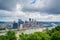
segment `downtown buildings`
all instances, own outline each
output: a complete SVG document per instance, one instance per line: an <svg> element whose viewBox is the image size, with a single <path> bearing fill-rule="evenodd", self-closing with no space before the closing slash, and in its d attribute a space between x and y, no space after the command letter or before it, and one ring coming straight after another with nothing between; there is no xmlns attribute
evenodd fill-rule
<svg viewBox="0 0 60 40"><path fill-rule="evenodd" d="M11 29L15 29L19 30L23 29L36 28L41 28L48 27L52 27L54 25L48 24L44 24L40 22L33 19L29 18L28 22L27 20L23 21L22 19L18 19L18 22L15 22L15 21L11 23L9 23L6 25L7 24L0 25L0 28L4 28L10 30Z"/></svg>

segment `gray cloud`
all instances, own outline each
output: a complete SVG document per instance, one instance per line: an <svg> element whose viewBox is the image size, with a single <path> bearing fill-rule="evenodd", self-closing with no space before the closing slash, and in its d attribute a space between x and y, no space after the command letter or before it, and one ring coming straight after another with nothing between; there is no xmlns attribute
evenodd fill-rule
<svg viewBox="0 0 60 40"><path fill-rule="evenodd" d="M22 8L23 6L22 11L25 12L45 12L51 14L60 14L60 0L45 0L39 1L41 0L35 0L38 1L34 4L30 4L30 1L29 3L30 0L28 1L26 0L25 1L23 0L22 1L20 0L20 4L22 4Z"/></svg>
<svg viewBox="0 0 60 40"><path fill-rule="evenodd" d="M18 18L21 18L22 19L23 18L23 19L27 19L27 17L29 17L30 14L30 18L32 14L34 15L33 18L36 16L36 18L44 20L44 17L40 15L39 14L44 14L45 15L49 18L47 15L47 14L52 14L55 15L55 14L60 14L60 0L42 0L40 1L40 0L36 0L36 3L33 4L33 3L31 4L31 0L0 0L0 20L17 20ZM15 11L16 10L16 4L20 4L21 5L21 8L19 14L17 14L17 11ZM29 15L21 15L25 13L27 14L29 14ZM59 19L58 17L55 17ZM54 18L55 16L53 18L51 17L54 20L53 18ZM41 16L41 18L39 16ZM11 12L14 11L14 12ZM27 17L24 16L27 16ZM26 12L27 12L27 13ZM37 13L36 12L37 12ZM33 13L34 13L34 14ZM36 14L35 13L36 13ZM37 15L38 14L38 15ZM39 17L39 18L38 18ZM46 20L47 20L47 19ZM55 20L56 20L56 19Z"/></svg>
<svg viewBox="0 0 60 40"><path fill-rule="evenodd" d="M20 3L20 4L22 7L22 11L25 12L44 12L52 14L60 14L60 0L43 0L39 1L41 0L36 0L36 3L32 4L29 3L33 0L0 0L0 10L6 10L11 11L16 10L16 4L19 3ZM43 6L42 7L42 5L43 5Z"/></svg>
<svg viewBox="0 0 60 40"><path fill-rule="evenodd" d="M16 9L17 0L0 0L0 10L6 10L11 11Z"/></svg>
<svg viewBox="0 0 60 40"><path fill-rule="evenodd" d="M49 9L46 8L42 10L45 12L53 14L60 14L60 0L49 0L50 2L50 4L46 6L50 7L49 8Z"/></svg>

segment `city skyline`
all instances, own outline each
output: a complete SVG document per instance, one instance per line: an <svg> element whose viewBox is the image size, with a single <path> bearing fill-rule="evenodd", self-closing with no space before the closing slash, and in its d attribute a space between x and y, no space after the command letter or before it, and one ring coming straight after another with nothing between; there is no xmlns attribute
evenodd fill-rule
<svg viewBox="0 0 60 40"><path fill-rule="evenodd" d="M19 19L26 20L28 20L30 18L35 19L41 21L55 21L56 23L56 21L60 22L60 0L0 0L0 21L14 21L15 19L15 21Z"/></svg>

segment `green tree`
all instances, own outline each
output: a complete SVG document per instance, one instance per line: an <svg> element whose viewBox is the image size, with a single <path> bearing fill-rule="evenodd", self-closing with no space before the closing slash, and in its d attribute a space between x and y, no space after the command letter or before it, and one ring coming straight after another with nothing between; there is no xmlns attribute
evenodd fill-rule
<svg viewBox="0 0 60 40"><path fill-rule="evenodd" d="M53 29L51 30L55 30L60 32L60 26L58 26Z"/></svg>
<svg viewBox="0 0 60 40"><path fill-rule="evenodd" d="M54 32L51 37L51 40L60 40L60 32L56 31L58 32Z"/></svg>
<svg viewBox="0 0 60 40"><path fill-rule="evenodd" d="M21 33L23 34L19 35L19 40L28 40L28 34Z"/></svg>
<svg viewBox="0 0 60 40"><path fill-rule="evenodd" d="M50 36L48 34L40 32L36 32L32 34L23 34L23 33L19 36L19 40L50 40Z"/></svg>
<svg viewBox="0 0 60 40"><path fill-rule="evenodd" d="M17 38L14 31L8 31L6 35L8 40L17 40Z"/></svg>
<svg viewBox="0 0 60 40"><path fill-rule="evenodd" d="M46 32L48 34L51 36L53 33L59 31L60 33L60 26L58 26L56 27L51 30L47 29Z"/></svg>
<svg viewBox="0 0 60 40"><path fill-rule="evenodd" d="M0 40L7 40L7 36L5 36L1 35L0 38Z"/></svg>

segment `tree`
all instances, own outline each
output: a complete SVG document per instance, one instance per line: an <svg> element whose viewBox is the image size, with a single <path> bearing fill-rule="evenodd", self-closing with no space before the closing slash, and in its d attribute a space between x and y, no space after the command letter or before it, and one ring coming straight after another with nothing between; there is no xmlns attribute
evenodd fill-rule
<svg viewBox="0 0 60 40"><path fill-rule="evenodd" d="M19 36L19 40L50 40L50 36L48 34L41 32L36 32L32 34L23 34L23 33Z"/></svg>
<svg viewBox="0 0 60 40"><path fill-rule="evenodd" d="M48 34L51 36L53 33L59 31L60 33L60 26L58 26L56 27L51 30L47 29L46 32Z"/></svg>
<svg viewBox="0 0 60 40"><path fill-rule="evenodd" d="M58 26L53 29L51 30L55 30L60 32L60 26Z"/></svg>
<svg viewBox="0 0 60 40"><path fill-rule="evenodd" d="M1 35L0 38L0 40L7 40L7 36L5 36Z"/></svg>
<svg viewBox="0 0 60 40"><path fill-rule="evenodd" d="M8 40L17 40L17 36L16 38L15 33L14 31L8 31L6 35Z"/></svg>
<svg viewBox="0 0 60 40"><path fill-rule="evenodd" d="M21 33L23 34L19 35L19 40L28 40L28 34Z"/></svg>
<svg viewBox="0 0 60 40"><path fill-rule="evenodd" d="M51 40L60 40L60 32L56 31L58 32L54 32L51 37Z"/></svg>

